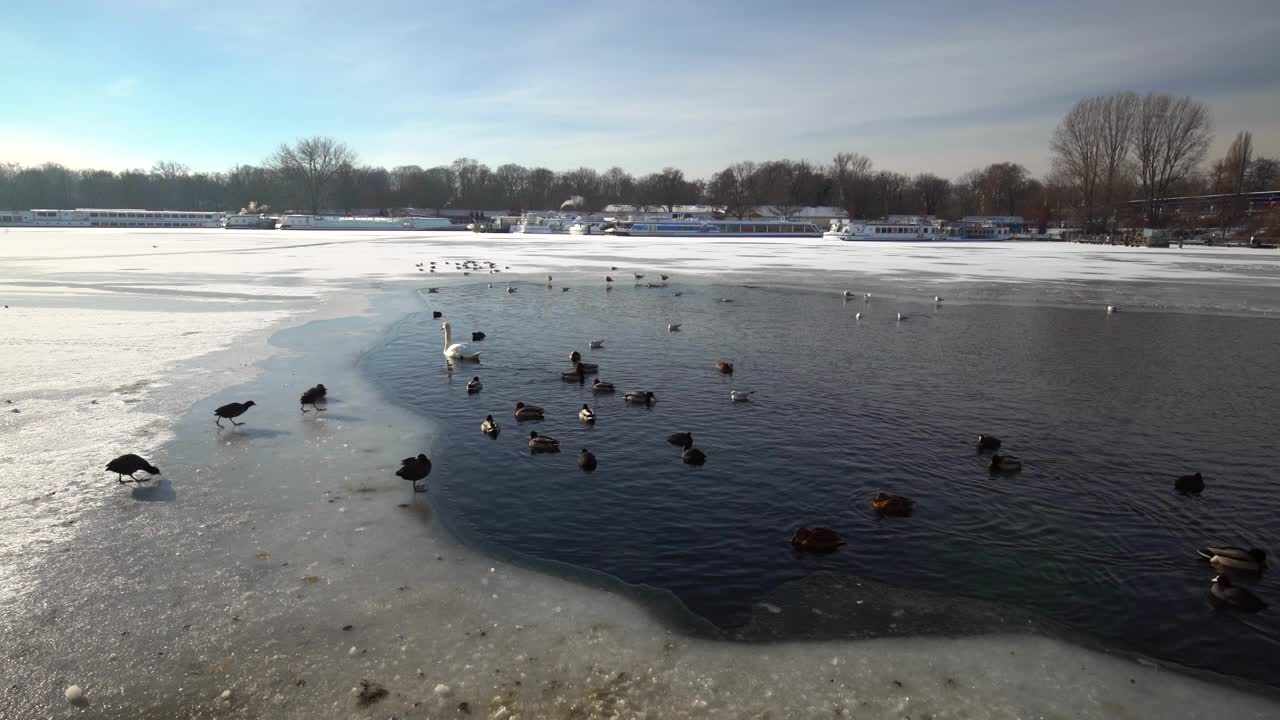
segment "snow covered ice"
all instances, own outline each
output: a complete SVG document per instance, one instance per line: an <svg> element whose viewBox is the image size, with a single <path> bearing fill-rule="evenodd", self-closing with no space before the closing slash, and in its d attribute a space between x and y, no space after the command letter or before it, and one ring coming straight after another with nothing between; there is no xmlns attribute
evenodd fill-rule
<svg viewBox="0 0 1280 720"><path fill-rule="evenodd" d="M431 514L430 494L414 499L392 470L412 450L435 454L433 425L383 400L354 367L359 357L400 316L421 309L418 288L489 280L453 272L418 273L414 262L474 258L494 260L506 281L554 275L570 287L601 283L609 267L752 282L852 288L872 295L1071 304L1269 314L1280 312L1280 255L1246 250L1104 248L1057 244L951 245L853 244L814 240L673 239L246 231L62 231L0 230L0 339L4 340L0 466L0 718L35 718L79 712L105 718L169 717L376 718L498 717L667 718L727 717L1274 718L1280 709L1272 700L1154 666L1030 635L750 644L696 640L674 632L651 612L619 594L497 562L452 542ZM121 452L137 452L165 470L149 487L121 488L102 467ZM215 431L212 407L257 398L239 433ZM318 381L330 387L330 410L300 422L295 398ZM389 693L364 708L350 694L364 679ZM1234 290L1207 298L1195 284L1231 278ZM79 688L87 709L67 707Z"/></svg>

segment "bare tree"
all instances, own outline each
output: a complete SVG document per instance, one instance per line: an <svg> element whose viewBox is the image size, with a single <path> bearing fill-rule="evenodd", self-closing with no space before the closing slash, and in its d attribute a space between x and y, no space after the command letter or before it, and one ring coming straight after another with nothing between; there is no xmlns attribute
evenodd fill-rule
<svg viewBox="0 0 1280 720"><path fill-rule="evenodd" d="M1102 169L1104 148L1104 122L1105 106L1109 98L1103 97L1094 97L1077 102L1057 126L1052 136L1051 145L1054 169L1060 177L1071 183L1077 188L1082 203L1083 225L1089 229L1094 221L1094 210L1098 186L1103 177Z"/></svg>
<svg viewBox="0 0 1280 720"><path fill-rule="evenodd" d="M1230 146L1225 159L1225 168L1228 174L1229 192L1239 194L1245 191L1247 175L1249 171L1252 160L1253 149L1251 132L1241 131L1237 135Z"/></svg>
<svg viewBox="0 0 1280 720"><path fill-rule="evenodd" d="M925 215L935 216L947 206L951 193L951 183L947 179L928 173L924 173L916 175L912 182L912 189L919 202L919 206Z"/></svg>
<svg viewBox="0 0 1280 720"><path fill-rule="evenodd" d="M1261 191L1273 188L1280 177L1280 161L1265 157L1259 157L1251 163L1246 186L1249 191Z"/></svg>
<svg viewBox="0 0 1280 720"><path fill-rule="evenodd" d="M1144 197L1147 222L1152 224L1156 222L1155 200L1166 195L1169 188L1191 174L1204 158L1212 136L1212 125L1208 106L1189 97L1177 98L1168 95L1152 93L1142 98L1138 109L1133 138L1133 153L1138 166L1138 173Z"/></svg>
<svg viewBox="0 0 1280 720"><path fill-rule="evenodd" d="M327 137L317 136L296 141L294 145L282 144L266 163L271 168L299 186L307 207L314 213L318 214L327 189L336 177L353 166L357 158L356 153L342 143Z"/></svg>
<svg viewBox="0 0 1280 720"><path fill-rule="evenodd" d="M872 162L868 157L858 153L838 153L833 159L830 172L836 187L841 205L851 218L865 210L863 206L871 176Z"/></svg>
<svg viewBox="0 0 1280 720"><path fill-rule="evenodd" d="M1130 152L1140 99L1134 92L1124 92L1105 97L1100 105L1100 130L1101 134L1099 166L1103 205L1106 213L1106 221L1109 228L1115 216L1115 205L1118 199L1123 196L1122 190L1131 183L1131 174L1128 169Z"/></svg>

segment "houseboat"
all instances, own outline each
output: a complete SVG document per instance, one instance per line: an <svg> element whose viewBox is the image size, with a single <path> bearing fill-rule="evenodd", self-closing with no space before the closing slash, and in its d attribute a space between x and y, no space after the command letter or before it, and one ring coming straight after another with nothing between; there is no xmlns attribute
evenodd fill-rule
<svg viewBox="0 0 1280 720"><path fill-rule="evenodd" d="M219 212L155 211L131 209L90 209L36 209L25 211L0 211L0 225L26 227L134 228L220 228L225 213Z"/></svg>
<svg viewBox="0 0 1280 720"><path fill-rule="evenodd" d="M823 234L816 225L810 222L778 220L744 219L717 219L704 221L698 220L636 220L615 222L612 227L605 228L602 233L611 235L676 236L705 236L738 237L766 236L781 237L818 237Z"/></svg>
<svg viewBox="0 0 1280 720"><path fill-rule="evenodd" d="M249 214L237 214L226 216L223 226L226 229L275 229L277 226L278 219L272 216Z"/></svg>
<svg viewBox="0 0 1280 720"><path fill-rule="evenodd" d="M279 228L283 230L330 230L353 231L357 230L386 231L421 231L454 229L454 225L447 218L418 217L345 216L294 215L285 215L280 218Z"/></svg>
<svg viewBox="0 0 1280 720"><path fill-rule="evenodd" d="M514 226L513 231L517 233L528 234L564 234L569 232L574 220L573 218L552 214L527 213L522 215L519 222Z"/></svg>
<svg viewBox="0 0 1280 720"><path fill-rule="evenodd" d="M946 234L939 223L921 218L905 217L881 221L833 221L829 230L822 235L826 239L848 241L877 241L900 242L935 241L946 239Z"/></svg>

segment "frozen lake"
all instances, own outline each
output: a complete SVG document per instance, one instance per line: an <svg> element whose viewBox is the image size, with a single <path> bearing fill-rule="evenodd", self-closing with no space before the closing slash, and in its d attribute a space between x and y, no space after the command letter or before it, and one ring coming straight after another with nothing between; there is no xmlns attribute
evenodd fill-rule
<svg viewBox="0 0 1280 720"><path fill-rule="evenodd" d="M867 288L884 297L946 296L956 306L1083 308L1118 303L1134 315L1228 316L1269 327L1280 307L1278 254L1219 250L1152 250L1036 245L950 247L727 241L242 232L0 231L0 334L6 345L2 414L4 484L0 486L0 676L0 717L46 717L69 713L61 690L73 683L84 687L95 716L452 717L463 702L474 716L573 717L927 717L1219 717L1273 717L1280 709L1265 697L1158 667L1035 635L1009 634L752 645L701 640L591 578L568 582L463 548L439 527L431 493L410 502L405 484L391 474L399 458L421 451L447 458L449 432L442 424L387 401L359 364L404 318L425 308L417 290L430 283L445 286L442 297L484 277L416 271L415 262L487 258L528 280L548 271L578 291L596 285L609 266L675 273L692 281L822 289ZM122 489L100 468L126 450L143 453L165 472L153 489ZM240 431L217 433L210 410L230 400L257 400ZM296 396L315 381L328 385L335 400L324 419L297 413ZM390 696L365 709L349 693L363 678L386 686ZM442 464L430 481L443 489L450 480ZM422 353L438 367L438 337Z"/></svg>

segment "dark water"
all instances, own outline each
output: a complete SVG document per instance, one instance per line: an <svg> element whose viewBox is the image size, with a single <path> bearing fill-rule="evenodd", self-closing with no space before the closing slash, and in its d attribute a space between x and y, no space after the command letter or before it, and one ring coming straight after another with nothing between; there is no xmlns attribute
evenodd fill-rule
<svg viewBox="0 0 1280 720"><path fill-rule="evenodd" d="M1280 325L1273 319L1145 312L1122 313L1017 305L844 300L829 293L706 285L672 289L550 290L526 284L514 295L480 285L424 295L430 310L441 309L462 340L483 329L482 364L446 369L440 323L425 312L408 318L362 362L388 394L446 425L428 495L438 513L465 541L589 569L672 592L693 612L732 634L795 581L828 573L874 582L877 597L916 591L1008 607L1105 645L1275 685L1280 652L1280 607L1253 617L1212 610L1206 600L1213 571L1193 551L1207 542L1259 545L1280 554L1277 494ZM787 540L801 524L836 528L849 543L830 557L797 556ZM559 378L573 349L581 350L620 391L602 397ZM973 445L978 432L994 433L1026 466L1018 475L992 477ZM869 505L878 490L910 495L918 504L911 518L879 518ZM710 459L703 468L686 467L666 438L672 431L690 431ZM530 456L525 443L529 429L560 439L564 453ZM1199 498L1173 492L1173 477L1199 470L1209 487ZM510 411L517 400L546 407L547 421L517 424ZM624 406L622 390L654 390L659 402L651 409ZM1258 581L1239 580L1273 603L1280 603L1275 571ZM585 475L574 466L579 448L588 446L600 460L597 472ZM822 637L826 615L815 614L796 636ZM503 434L491 441L478 431L487 412L499 421ZM584 427L575 417L584 401L596 410L597 424ZM468 397L463 386L474 374L483 378L484 392ZM755 390L751 403L731 403L730 388ZM732 377L715 372L717 358L737 364ZM833 627L831 634L875 634L874 630ZM588 350L593 338L607 339L605 350ZM667 333L668 322L683 322L683 332Z"/></svg>

